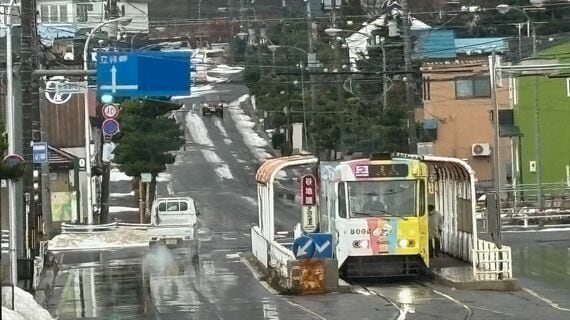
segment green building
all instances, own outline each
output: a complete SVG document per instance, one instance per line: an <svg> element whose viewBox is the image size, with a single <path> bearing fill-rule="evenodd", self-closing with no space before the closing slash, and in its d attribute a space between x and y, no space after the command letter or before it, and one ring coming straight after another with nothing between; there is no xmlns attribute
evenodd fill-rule
<svg viewBox="0 0 570 320"><path fill-rule="evenodd" d="M536 153L535 146L537 109L540 129L541 179L543 184L554 183L565 183L570 179L568 176L570 168L570 69L561 70L558 74L535 76L524 75L519 77L517 81L516 92L518 99L514 108L515 120L522 133L519 151L520 178L519 183L526 184L536 184ZM570 63L570 42L540 52L536 62L528 61L527 64L562 63Z"/></svg>

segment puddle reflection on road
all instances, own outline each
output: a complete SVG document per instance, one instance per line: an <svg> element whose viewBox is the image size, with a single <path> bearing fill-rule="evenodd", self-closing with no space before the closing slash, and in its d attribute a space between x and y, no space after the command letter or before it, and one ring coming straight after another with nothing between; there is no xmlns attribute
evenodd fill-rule
<svg viewBox="0 0 570 320"><path fill-rule="evenodd" d="M513 273L516 278L527 278L555 288L559 288L570 289L570 277L567 276L570 274L570 248L566 245L536 245L512 249L513 267Z"/></svg>

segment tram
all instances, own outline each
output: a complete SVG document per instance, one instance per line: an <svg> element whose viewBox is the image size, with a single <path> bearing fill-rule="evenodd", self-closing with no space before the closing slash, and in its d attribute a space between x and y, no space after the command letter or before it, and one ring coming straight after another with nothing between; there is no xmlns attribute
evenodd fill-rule
<svg viewBox="0 0 570 320"><path fill-rule="evenodd" d="M429 248L427 196L426 187L428 176L428 165L416 159L393 158L389 155L382 154L363 159L329 162L321 162L319 166L320 186L319 196L320 216L320 231L333 234L335 249L335 256L338 261L340 275L350 279L423 275L429 265Z"/></svg>

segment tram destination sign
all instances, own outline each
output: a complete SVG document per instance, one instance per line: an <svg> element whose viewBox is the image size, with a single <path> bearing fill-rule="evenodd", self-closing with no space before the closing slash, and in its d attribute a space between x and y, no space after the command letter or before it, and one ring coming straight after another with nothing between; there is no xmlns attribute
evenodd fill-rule
<svg viewBox="0 0 570 320"><path fill-rule="evenodd" d="M356 165L354 170L356 178L382 178L403 177L407 177L409 173L409 169L407 164L372 164L368 165Z"/></svg>

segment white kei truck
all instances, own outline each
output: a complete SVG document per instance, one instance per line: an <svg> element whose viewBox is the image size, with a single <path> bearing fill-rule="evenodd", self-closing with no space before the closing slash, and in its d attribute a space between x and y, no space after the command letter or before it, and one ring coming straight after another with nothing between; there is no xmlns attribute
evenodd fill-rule
<svg viewBox="0 0 570 320"><path fill-rule="evenodd" d="M159 244L169 247L191 247L196 241L196 237L198 218L200 214L196 207L195 202L191 197L159 197L155 199L151 208L151 218L152 234L149 245L152 246Z"/></svg>

